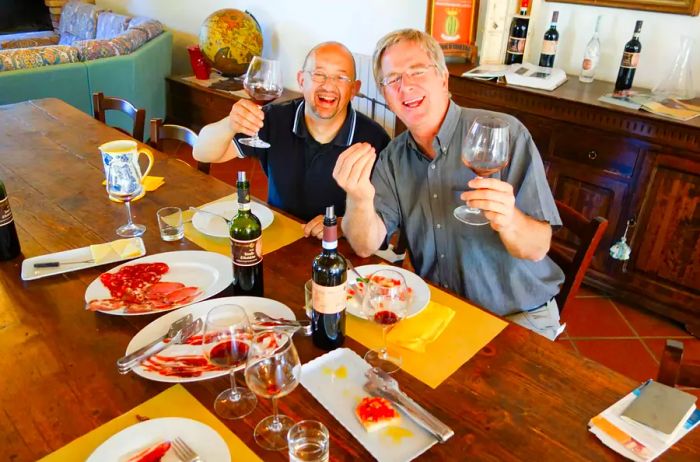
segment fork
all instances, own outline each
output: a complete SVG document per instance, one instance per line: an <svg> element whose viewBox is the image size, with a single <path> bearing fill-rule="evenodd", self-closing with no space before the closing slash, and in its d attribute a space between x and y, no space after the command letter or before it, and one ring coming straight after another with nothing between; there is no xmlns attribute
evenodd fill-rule
<svg viewBox="0 0 700 462"><path fill-rule="evenodd" d="M172 447L177 457L183 462L203 462L199 456L182 438L176 437L172 442Z"/></svg>

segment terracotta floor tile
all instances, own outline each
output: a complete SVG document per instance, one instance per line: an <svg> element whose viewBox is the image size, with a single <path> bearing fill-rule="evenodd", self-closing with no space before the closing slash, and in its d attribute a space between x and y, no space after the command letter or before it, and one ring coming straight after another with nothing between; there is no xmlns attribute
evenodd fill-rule
<svg viewBox="0 0 700 462"><path fill-rule="evenodd" d="M650 378L656 377L658 370L658 364L639 339L622 339L618 340L578 340L574 342L581 355L598 362L620 373L640 382Z"/></svg>
<svg viewBox="0 0 700 462"><path fill-rule="evenodd" d="M602 297L607 297L607 295L594 289L590 288L586 286L581 286L578 291L576 295L576 298L581 298Z"/></svg>
<svg viewBox="0 0 700 462"><path fill-rule="evenodd" d="M662 353L665 347L666 343L666 339L662 338L656 339L645 338L641 340L649 347L657 361L660 361Z"/></svg>
<svg viewBox="0 0 700 462"><path fill-rule="evenodd" d="M610 300L606 298L580 298L573 301L562 314L562 321L567 323L566 331L568 334L568 338L613 337L635 337L634 333L629 327Z"/></svg>
<svg viewBox="0 0 700 462"><path fill-rule="evenodd" d="M676 336L690 336L690 334L684 330L682 326L668 319L638 308L634 308L619 301L613 300L614 305L618 308L621 313L630 323L639 336L667 336L671 337Z"/></svg>

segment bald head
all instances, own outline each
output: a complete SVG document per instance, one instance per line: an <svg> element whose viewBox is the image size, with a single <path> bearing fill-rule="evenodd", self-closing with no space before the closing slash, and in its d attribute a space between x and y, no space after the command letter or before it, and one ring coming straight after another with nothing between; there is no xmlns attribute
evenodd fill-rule
<svg viewBox="0 0 700 462"><path fill-rule="evenodd" d="M347 74L354 80L356 76L355 61L353 55L347 47L341 43L333 41L328 41L317 45L309 51L305 58L302 70L313 70L316 66L317 55L334 55L343 60L347 60Z"/></svg>

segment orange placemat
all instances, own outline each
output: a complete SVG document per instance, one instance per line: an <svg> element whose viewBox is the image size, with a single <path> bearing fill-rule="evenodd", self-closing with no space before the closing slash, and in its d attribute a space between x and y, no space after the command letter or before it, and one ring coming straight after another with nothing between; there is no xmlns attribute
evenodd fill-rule
<svg viewBox="0 0 700 462"><path fill-rule="evenodd" d="M431 286L431 304L441 304L454 310L454 316L440 336L434 341L425 346L425 352L421 353L389 344L389 349L399 352L403 359L402 369L433 388L437 388L441 383L485 346L507 326L506 322L464 301L441 290ZM381 345L381 325L349 315L346 320L346 331L348 335L368 348L375 348ZM420 315L400 322L421 322ZM430 305L426 309L429 315Z"/></svg>
<svg viewBox="0 0 700 462"><path fill-rule="evenodd" d="M98 447L109 438L122 430L139 422L135 415L146 416L150 418L167 417L180 417L193 419L211 427L225 440L232 456L236 462L258 462L262 460L250 449L227 427L181 385L175 385L122 415L104 424L45 457L40 462L84 461Z"/></svg>
<svg viewBox="0 0 700 462"><path fill-rule="evenodd" d="M287 245L303 237L303 232L301 224L273 210L274 219L271 225L263 231L263 255L267 254ZM216 252L227 256L231 256L231 244L229 239L225 238L219 238L206 235L200 232L192 225L191 220L195 212L188 210L183 212L183 221L185 221L185 238L206 250ZM229 200L236 200L235 195L230 195L204 205L197 208L200 208L213 203Z"/></svg>

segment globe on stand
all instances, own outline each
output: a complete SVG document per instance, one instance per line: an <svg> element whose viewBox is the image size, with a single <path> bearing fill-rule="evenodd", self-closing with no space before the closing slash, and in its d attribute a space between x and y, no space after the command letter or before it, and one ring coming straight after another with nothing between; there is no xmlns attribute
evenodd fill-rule
<svg viewBox="0 0 700 462"><path fill-rule="evenodd" d="M260 27L254 17L248 13L235 9L222 9L213 13L204 20L200 29L199 44L205 59L212 67L218 70L225 76L239 76L245 73L253 57L262 55L263 41Z"/></svg>

